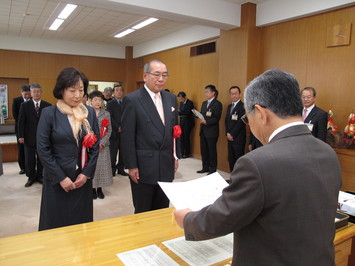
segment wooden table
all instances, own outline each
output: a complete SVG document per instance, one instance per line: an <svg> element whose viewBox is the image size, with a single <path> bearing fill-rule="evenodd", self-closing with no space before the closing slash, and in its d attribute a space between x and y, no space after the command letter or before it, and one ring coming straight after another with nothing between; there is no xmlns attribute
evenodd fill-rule
<svg viewBox="0 0 355 266"><path fill-rule="evenodd" d="M167 240L176 238L183 235L183 231L175 222L172 218L173 207L160 210L83 224L9 237L0 239L0 265L103 265L123 265L115 254L154 244L159 247L181 265L188 265L164 246L161 242ZM337 263L346 259L346 263L351 249L351 242L352 238L355 234L355 226L350 226L337 232L334 242L336 246L336 254L337 258L342 258ZM219 263L219 265L224 265L230 261L230 259ZM337 264L339 266L348 264Z"/></svg>

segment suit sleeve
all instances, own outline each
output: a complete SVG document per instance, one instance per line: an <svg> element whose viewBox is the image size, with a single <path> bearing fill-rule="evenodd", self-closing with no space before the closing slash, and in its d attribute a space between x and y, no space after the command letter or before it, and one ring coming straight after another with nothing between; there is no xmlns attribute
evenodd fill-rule
<svg viewBox="0 0 355 266"><path fill-rule="evenodd" d="M111 124L112 130L118 130L118 129L120 126L120 121L118 121L118 117L115 113L115 105L114 107L115 102L112 102L116 100L113 100L107 103L107 110L110 114L111 120L112 126Z"/></svg>
<svg viewBox="0 0 355 266"><path fill-rule="evenodd" d="M319 118L318 124L318 128L317 137L323 141L325 142L326 141L327 133L327 126L328 114L325 112L323 110Z"/></svg>
<svg viewBox="0 0 355 266"><path fill-rule="evenodd" d="M221 197L217 199L214 203L198 211L189 213L184 217L184 224L185 238L188 240L203 240L225 235L239 230L252 222L259 214L263 208L263 203L264 193L261 180L260 173L253 160L245 156L239 159L236 166L231 174L232 183L224 189Z"/></svg>
<svg viewBox="0 0 355 266"><path fill-rule="evenodd" d="M109 112L105 112L105 117L103 117L109 120L109 124L107 130L108 130L106 135L101 139L100 140L100 144L101 144L105 147L109 145L109 140L112 132L112 128L111 123L110 114ZM100 129L101 131L101 127L100 125Z"/></svg>
<svg viewBox="0 0 355 266"><path fill-rule="evenodd" d="M138 168L137 158L136 153L136 142L135 138L136 134L136 123L137 117L136 110L134 106L134 103L130 97L126 96L123 101L122 125L122 133L121 131L122 142L123 158L125 165L128 169Z"/></svg>
<svg viewBox="0 0 355 266"><path fill-rule="evenodd" d="M18 106L16 100L18 99L16 98L13 99L12 107L12 111L13 117L15 120L15 121L19 121L18 120L19 111L17 107Z"/></svg>
<svg viewBox="0 0 355 266"><path fill-rule="evenodd" d="M66 175L57 162L52 152L51 135L53 124L54 119L53 112L46 112L51 110L47 108L42 111L37 130L37 151L40 158L41 162L46 170L46 174L51 180L51 184L54 185L66 178Z"/></svg>
<svg viewBox="0 0 355 266"><path fill-rule="evenodd" d="M24 138L25 127L26 119L26 113L25 106L26 105L22 104L21 105L18 118L18 137L20 138Z"/></svg>

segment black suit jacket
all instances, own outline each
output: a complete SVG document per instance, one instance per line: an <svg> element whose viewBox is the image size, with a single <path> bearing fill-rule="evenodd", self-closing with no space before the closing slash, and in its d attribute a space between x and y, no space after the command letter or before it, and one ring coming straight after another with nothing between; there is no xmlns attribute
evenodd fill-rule
<svg viewBox="0 0 355 266"><path fill-rule="evenodd" d="M239 144L244 146L246 142L246 131L245 124L241 119L241 117L245 114L244 103L241 101L239 101L232 111L232 114L231 111L232 103L228 106L226 115L225 120L225 128L226 134L229 133L231 134L235 142ZM232 119L234 115L238 118L235 120Z"/></svg>
<svg viewBox="0 0 355 266"><path fill-rule="evenodd" d="M120 126L121 128L122 111L122 107L123 103L119 104L117 100L115 99L107 102L106 110L110 113L111 119L112 131L110 139L114 139L118 138L118 130Z"/></svg>
<svg viewBox="0 0 355 266"><path fill-rule="evenodd" d="M24 143L31 146L35 147L36 145L37 126L41 115L42 109L52 105L51 104L43 100L41 100L39 112L39 113L38 117L35 109L35 105L33 100L31 100L21 104L21 108L19 113L18 124L18 138L24 138Z"/></svg>
<svg viewBox="0 0 355 266"><path fill-rule="evenodd" d="M144 87L142 88L125 96L123 101L122 130L121 136L122 138L123 152L125 167L129 169L135 168L139 168L139 182L149 184L157 184L158 181L171 182L174 178L174 168L175 166L173 156L173 127L178 124L178 112L176 96L166 91L160 91L163 105L165 124L163 124L153 101ZM180 142L177 138L175 142L175 147L178 158L180 158Z"/></svg>
<svg viewBox="0 0 355 266"><path fill-rule="evenodd" d="M320 139L325 142L326 141L327 131L328 113L323 110L319 108L315 105L314 107L310 113L309 113L304 122L309 123L313 125L312 134L314 136L319 139Z"/></svg>
<svg viewBox="0 0 355 266"><path fill-rule="evenodd" d="M200 135L203 135L202 134L207 138L218 138L219 136L219 121L221 117L222 111L222 104L215 97L210 104L207 109L207 102L209 101L204 101L202 105L201 112L201 113L204 117L206 121L206 125L205 125L201 123L200 128ZM209 110L211 112L211 116L206 115Z"/></svg>
<svg viewBox="0 0 355 266"><path fill-rule="evenodd" d="M194 118L193 114L191 110L194 109L194 106L192 101L188 99L187 98L186 103L180 102L179 114L180 118L180 124L181 126L185 126L185 125L193 127L194 125Z"/></svg>
<svg viewBox="0 0 355 266"><path fill-rule="evenodd" d="M13 99L12 110L13 117L15 120L15 130L17 138L18 138L18 118L21 106L21 105L24 101L23 97L21 96Z"/></svg>

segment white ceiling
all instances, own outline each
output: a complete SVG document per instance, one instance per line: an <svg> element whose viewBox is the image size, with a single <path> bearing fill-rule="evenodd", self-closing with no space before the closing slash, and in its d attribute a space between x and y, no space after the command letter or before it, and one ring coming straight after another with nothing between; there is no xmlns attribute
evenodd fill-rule
<svg viewBox="0 0 355 266"><path fill-rule="evenodd" d="M256 26L263 26L355 4L355 0L245 0L119 0L0 0L0 49L4 49L54 53L99 56L117 58L125 58L125 46L133 46L133 56L137 57L220 36L220 29L229 30L240 26L241 14L240 6L248 1L257 4L256 11ZM67 2L79 5L57 31L51 31L47 29ZM157 17L158 21L119 39L112 37L118 33L149 17Z"/></svg>
<svg viewBox="0 0 355 266"><path fill-rule="evenodd" d="M114 38L112 36L147 16L143 14L135 14L123 9L121 4L117 10L111 7L115 4L106 0L77 1L43 0L0 0L0 33L4 35L56 40L76 41L124 46L134 46L175 32L194 25L189 22L163 18L158 21L121 39ZM51 31L45 28L52 22L53 18L49 21L57 6L67 2L77 2L78 6L66 21L62 25L58 31ZM226 1L235 4L241 4L245 2L250 2L259 3L266 0L249 1L241 0L217 0L221 2ZM160 12L156 12L158 19Z"/></svg>

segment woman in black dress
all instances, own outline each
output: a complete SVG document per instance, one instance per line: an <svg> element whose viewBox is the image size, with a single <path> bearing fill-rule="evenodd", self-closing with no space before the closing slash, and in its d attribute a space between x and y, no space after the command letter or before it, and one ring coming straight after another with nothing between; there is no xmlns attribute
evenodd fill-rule
<svg viewBox="0 0 355 266"><path fill-rule="evenodd" d="M39 226L39 230L43 230L82 223L93 221L92 177L94 176L99 149L98 143L99 132L97 119L93 108L83 105L82 100L83 96L87 91L88 81L84 74L74 68L64 68L59 75L53 93L58 100L56 105L43 109L37 131L37 147L39 156L43 165L43 185Z"/></svg>

